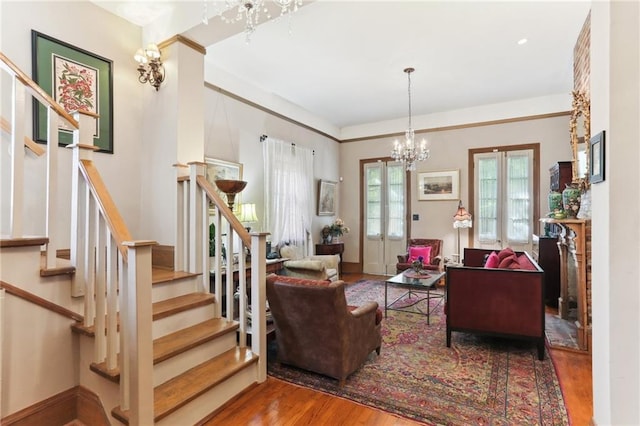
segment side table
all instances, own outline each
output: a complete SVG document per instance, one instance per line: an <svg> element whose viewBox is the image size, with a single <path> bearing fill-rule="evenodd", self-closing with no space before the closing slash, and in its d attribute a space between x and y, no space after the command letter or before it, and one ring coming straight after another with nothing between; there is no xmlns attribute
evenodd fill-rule
<svg viewBox="0 0 640 426"><path fill-rule="evenodd" d="M338 242L337 243L321 244L315 244L315 251L316 255L330 255L337 254L340 256L339 269L338 273L340 278L342 277L342 260L344 249L344 242Z"/></svg>

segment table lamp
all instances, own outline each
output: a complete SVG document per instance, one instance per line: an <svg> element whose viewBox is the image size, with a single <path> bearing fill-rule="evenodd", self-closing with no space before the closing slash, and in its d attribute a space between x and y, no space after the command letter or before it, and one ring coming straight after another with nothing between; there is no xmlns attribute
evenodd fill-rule
<svg viewBox="0 0 640 426"><path fill-rule="evenodd" d="M244 203L240 205L238 214L236 215L239 221L244 224L254 223L258 221L255 204L251 203ZM247 232L250 232L251 228L250 226L245 226Z"/></svg>

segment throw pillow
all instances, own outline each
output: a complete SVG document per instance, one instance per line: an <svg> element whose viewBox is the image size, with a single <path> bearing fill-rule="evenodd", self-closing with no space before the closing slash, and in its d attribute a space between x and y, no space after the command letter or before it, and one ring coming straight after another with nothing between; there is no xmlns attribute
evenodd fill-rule
<svg viewBox="0 0 640 426"><path fill-rule="evenodd" d="M500 260L499 259L498 255L494 250L488 257L485 266L485 268L497 268L499 265Z"/></svg>
<svg viewBox="0 0 640 426"><path fill-rule="evenodd" d="M517 257L514 253L511 255L503 258L500 262L498 266L498 268L505 269L519 269L520 267Z"/></svg>
<svg viewBox="0 0 640 426"><path fill-rule="evenodd" d="M432 246L409 246L409 257L408 262L410 263L418 259L422 255L424 264L431 264L431 252Z"/></svg>
<svg viewBox="0 0 640 426"><path fill-rule="evenodd" d="M498 252L498 257L501 263L505 258L516 255L515 254L514 251L510 248L508 247Z"/></svg>
<svg viewBox="0 0 640 426"><path fill-rule="evenodd" d="M519 270L520 269L527 270L537 270L537 269L531 262L528 257L524 254L523 254L518 257Z"/></svg>

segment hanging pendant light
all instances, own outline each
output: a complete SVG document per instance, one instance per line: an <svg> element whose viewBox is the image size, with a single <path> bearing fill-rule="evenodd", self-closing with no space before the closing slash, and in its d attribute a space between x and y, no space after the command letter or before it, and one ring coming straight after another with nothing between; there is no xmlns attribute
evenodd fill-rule
<svg viewBox="0 0 640 426"><path fill-rule="evenodd" d="M404 72L407 73L408 79L409 120L408 128L405 132L405 140L402 142L396 140L391 155L396 161L401 161L405 166L407 171L414 171L416 166L416 161L424 161L430 157L430 153L426 146L426 142L423 138L418 146L415 141L415 133L412 127L411 91L411 73L415 71L413 67L404 68Z"/></svg>

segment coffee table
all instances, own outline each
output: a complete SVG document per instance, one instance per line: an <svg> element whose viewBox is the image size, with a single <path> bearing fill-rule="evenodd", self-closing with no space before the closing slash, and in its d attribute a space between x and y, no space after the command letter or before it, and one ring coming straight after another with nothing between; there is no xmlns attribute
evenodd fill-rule
<svg viewBox="0 0 640 426"><path fill-rule="evenodd" d="M439 299L438 304L434 308L440 304L444 298L444 293L435 292L435 286L445 274L442 272L430 272L415 278L408 276L403 272L385 281L385 317L387 317L387 310L395 310L421 314L426 315L428 325L430 322L431 307L429 303L431 299ZM389 304L388 301L388 286L390 285L405 288L409 290ZM416 300L401 307L393 307L411 296L417 296ZM417 305L426 299L427 303L426 313ZM418 312L405 308L415 306Z"/></svg>

